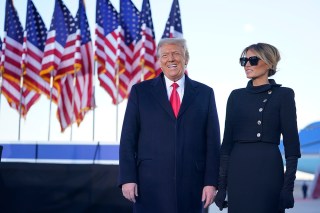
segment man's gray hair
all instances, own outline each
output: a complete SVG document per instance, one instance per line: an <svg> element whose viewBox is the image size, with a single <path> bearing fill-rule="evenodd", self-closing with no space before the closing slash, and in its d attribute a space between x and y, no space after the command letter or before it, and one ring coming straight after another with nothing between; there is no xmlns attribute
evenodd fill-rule
<svg viewBox="0 0 320 213"><path fill-rule="evenodd" d="M160 58L159 51L163 45L170 44L174 44L180 46L181 46L184 51L185 57L185 59L188 63L189 59L189 52L187 47L187 43L185 39L183 38L164 38L160 40L157 47L157 57Z"/></svg>

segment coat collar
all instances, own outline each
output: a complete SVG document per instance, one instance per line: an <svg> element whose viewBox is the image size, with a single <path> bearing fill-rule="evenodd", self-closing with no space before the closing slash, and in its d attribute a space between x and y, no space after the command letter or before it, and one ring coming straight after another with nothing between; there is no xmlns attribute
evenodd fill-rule
<svg viewBox="0 0 320 213"><path fill-rule="evenodd" d="M260 93L265 92L275 87L280 87L281 85L282 84L277 84L274 79L269 79L269 84L267 84L259 86L253 86L252 80L249 81L246 88L246 91L250 93Z"/></svg>
<svg viewBox="0 0 320 213"><path fill-rule="evenodd" d="M174 119L176 119L173 112L172 108L168 99L166 88L165 84L164 75L162 72L157 78L155 78L152 84L154 88L152 91L152 93L154 97L159 103L166 112ZM180 109L179 111L178 118L183 115L183 114L187 109L190 105L196 96L197 92L197 84L186 75L185 76L185 87L184 94Z"/></svg>

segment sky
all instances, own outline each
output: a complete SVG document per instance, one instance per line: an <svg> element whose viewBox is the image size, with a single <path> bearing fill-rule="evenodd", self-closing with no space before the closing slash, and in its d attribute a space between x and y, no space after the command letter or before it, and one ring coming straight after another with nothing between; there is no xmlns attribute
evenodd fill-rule
<svg viewBox="0 0 320 213"><path fill-rule="evenodd" d="M320 121L320 67L320 1L316 0L267 0L248 0L244 1L232 0L219 1L215 0L179 0L180 5L184 38L187 40L190 56L188 71L190 78L209 85L214 89L220 123L221 135L223 134L226 104L228 96L233 89L245 87L248 80L245 75L244 70L238 63L240 54L245 47L254 43L261 42L272 44L280 50L281 58L276 75L272 77L278 83L294 89L296 102L299 131L315 121ZM97 108L87 114L79 127L75 124L62 133L56 115L57 106L53 103L50 117L50 101L44 96L31 108L27 115L26 119L22 119L19 127L19 113L10 107L2 94L1 96L0 115L0 142L26 143L36 141L40 143L96 143L119 144L122 123L127 102L123 102L117 107L113 105L110 96L99 86L99 82L95 78L95 86ZM152 15L157 43L161 37L171 8L172 0L150 0ZM54 0L33 0L48 29L50 25L54 7ZM95 22L95 0L86 0L87 13L93 41L95 38L94 32ZM25 26L27 0L14 0L14 4L17 10L23 27ZM0 0L0 36L3 40L4 30L5 0ZM74 16L78 8L78 0L63 0ZM141 10L142 0L132 0L138 9ZM119 9L119 0L111 0L116 9ZM20 133L20 141L17 140Z"/></svg>

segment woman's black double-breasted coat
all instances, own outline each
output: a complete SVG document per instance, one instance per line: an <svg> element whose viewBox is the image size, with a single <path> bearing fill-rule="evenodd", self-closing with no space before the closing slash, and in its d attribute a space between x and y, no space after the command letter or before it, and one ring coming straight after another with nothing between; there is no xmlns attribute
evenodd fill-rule
<svg viewBox="0 0 320 213"><path fill-rule="evenodd" d="M289 88L282 87L273 80L269 79L269 84L254 87L250 80L246 88L239 89L232 91L228 99L224 135L223 142L221 148L221 155L229 155L228 177L227 182L229 213L274 213L278 211L280 192L283 185L283 178L284 174L282 157L278 147L282 134L286 158L294 156L300 157L300 146L297 125L297 120L294 96L294 91Z"/></svg>

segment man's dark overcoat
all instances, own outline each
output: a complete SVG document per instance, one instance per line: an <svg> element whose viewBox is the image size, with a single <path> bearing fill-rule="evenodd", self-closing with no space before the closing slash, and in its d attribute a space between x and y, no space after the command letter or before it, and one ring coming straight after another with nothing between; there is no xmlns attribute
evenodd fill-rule
<svg viewBox="0 0 320 213"><path fill-rule="evenodd" d="M178 117L175 117L169 101L165 85L164 75L160 74L157 78L140 83L133 86L129 98L123 124L120 145L120 166L119 185L132 182L137 183L138 187L138 196L134 208L134 212L141 213L193 213L202 212L203 203L201 202L202 190L204 186L209 185L217 186L219 162L220 135L218 118L213 89L207 86L192 80L186 74L185 79L185 90Z"/></svg>

